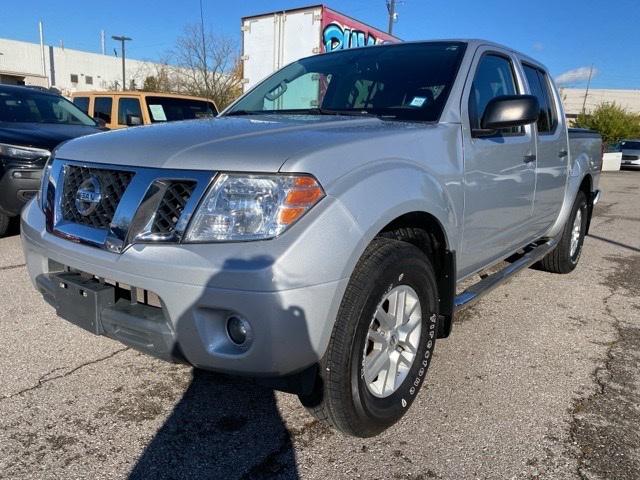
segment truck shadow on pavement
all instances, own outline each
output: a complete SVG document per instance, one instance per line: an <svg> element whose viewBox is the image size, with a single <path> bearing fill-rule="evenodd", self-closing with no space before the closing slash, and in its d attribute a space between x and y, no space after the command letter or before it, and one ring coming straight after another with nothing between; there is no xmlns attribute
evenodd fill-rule
<svg viewBox="0 0 640 480"><path fill-rule="evenodd" d="M640 248L629 245L613 240L603 237L589 233L589 237L620 247L631 251L640 253Z"/></svg>
<svg viewBox="0 0 640 480"><path fill-rule="evenodd" d="M180 401L146 448L129 475L129 479L189 479L278 478L293 479L298 478L294 452L290 436L279 414L273 390L256 385L251 382L200 370L194 368L192 380Z"/></svg>
<svg viewBox="0 0 640 480"><path fill-rule="evenodd" d="M191 382L170 415L147 446L129 474L130 480L169 479L297 479L298 475L291 435L284 423L277 407L274 390L252 381L193 368ZM296 338L296 347L311 349L305 313L299 306L285 306L271 302L265 308L277 312L278 328L262 329L258 338L258 332L253 342L264 342L277 348L290 349L286 339ZM273 258L265 256L227 260L221 271L234 274L270 270L273 266ZM193 334L195 327L191 318L184 317L178 320L175 328L178 334ZM198 298L194 305L206 309L216 307L218 300L209 293ZM225 285L225 278L213 276L208 285ZM202 320L216 323L215 316ZM243 314L252 322L260 320Z"/></svg>

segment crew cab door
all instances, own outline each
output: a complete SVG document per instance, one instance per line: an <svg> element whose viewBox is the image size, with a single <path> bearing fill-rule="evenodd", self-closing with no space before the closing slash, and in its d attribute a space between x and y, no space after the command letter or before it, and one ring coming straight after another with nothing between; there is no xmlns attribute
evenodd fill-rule
<svg viewBox="0 0 640 480"><path fill-rule="evenodd" d="M532 126L518 127L498 131L490 135L480 135L472 131L480 128L480 121L485 108L491 99L503 95L515 95L525 93L523 80L516 66L516 60L509 54L480 48L475 56L463 95L461 107L464 149L464 205L463 234L459 258L459 270L463 276L472 273L494 261L504 257L530 241L532 236L532 214L535 185L535 144Z"/></svg>
<svg viewBox="0 0 640 480"><path fill-rule="evenodd" d="M557 219L563 203L569 166L568 142L565 120L558 107L559 100L548 76L542 68L523 62L522 66L531 94L537 96L540 106L540 114L536 126L537 136L537 167L536 188L534 202L534 219L536 228L539 234L543 235Z"/></svg>

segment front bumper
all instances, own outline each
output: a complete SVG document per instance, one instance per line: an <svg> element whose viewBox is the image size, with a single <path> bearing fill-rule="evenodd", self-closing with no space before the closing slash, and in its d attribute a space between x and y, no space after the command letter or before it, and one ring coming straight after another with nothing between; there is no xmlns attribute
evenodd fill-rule
<svg viewBox="0 0 640 480"><path fill-rule="evenodd" d="M318 361L325 352L348 277L321 265L327 259L326 250L313 244L305 246L304 235L300 235L285 249L279 241L237 244L183 245L134 245L120 255L68 241L46 232L44 215L36 203L31 201L22 213L22 240L29 274L36 288L51 302L56 285L52 284L50 273L67 267L155 293L160 298L162 307L154 312L141 306L119 304L103 310L100 315L100 333L145 352L167 360L184 359L196 367L229 373L256 376L281 376L300 371ZM226 321L233 314L250 321L253 339L247 347L239 347L230 340L226 330ZM339 244L351 237L344 233L350 231L357 237L355 230L339 220L349 223L349 216L339 214L340 204L328 202L325 211L343 234ZM328 281L304 285L301 280L304 270L321 272ZM278 258L266 258L264 250L278 252ZM349 263L345 257L335 265L345 268ZM332 261L341 256L339 245ZM238 258L240 247L245 259ZM322 217L314 222L323 225ZM310 279L315 277L309 273L305 277Z"/></svg>
<svg viewBox="0 0 640 480"><path fill-rule="evenodd" d="M626 167L640 167L640 158L625 158L624 155L621 161L621 166Z"/></svg>
<svg viewBox="0 0 640 480"><path fill-rule="evenodd" d="M18 216L23 207L31 198L35 197L40 187L42 170L37 168L8 168L2 173L0 170L0 212L10 216Z"/></svg>

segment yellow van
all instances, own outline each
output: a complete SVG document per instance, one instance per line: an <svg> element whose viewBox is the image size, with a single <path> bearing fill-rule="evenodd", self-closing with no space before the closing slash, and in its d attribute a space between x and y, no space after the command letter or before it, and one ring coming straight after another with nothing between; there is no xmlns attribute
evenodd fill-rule
<svg viewBox="0 0 640 480"><path fill-rule="evenodd" d="M110 129L117 129L132 126L143 125L173 121L203 118L217 116L218 110L213 101L204 98L174 94L136 91L107 91L103 92L93 91L91 92L77 92L72 95L72 102L84 112L104 126Z"/></svg>

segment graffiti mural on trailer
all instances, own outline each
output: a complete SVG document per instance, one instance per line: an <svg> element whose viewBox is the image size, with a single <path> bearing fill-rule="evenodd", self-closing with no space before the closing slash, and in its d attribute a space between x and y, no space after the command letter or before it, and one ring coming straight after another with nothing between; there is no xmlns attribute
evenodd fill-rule
<svg viewBox="0 0 640 480"><path fill-rule="evenodd" d="M326 52L330 52L338 50L359 47L375 45L379 43L384 43L383 39L378 39L370 32L344 26L338 23L330 23L323 29L323 44Z"/></svg>

